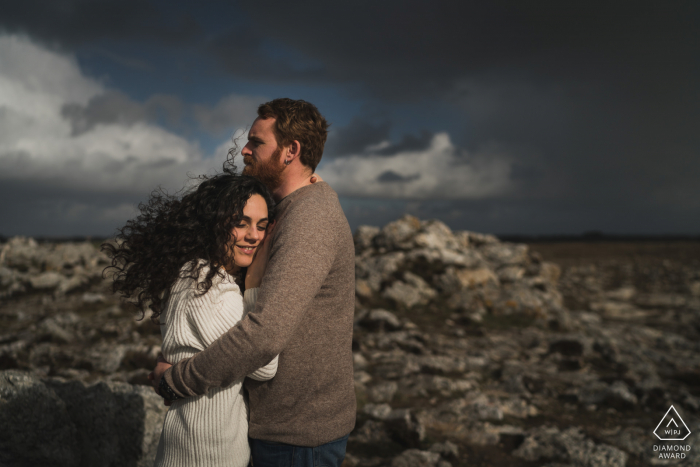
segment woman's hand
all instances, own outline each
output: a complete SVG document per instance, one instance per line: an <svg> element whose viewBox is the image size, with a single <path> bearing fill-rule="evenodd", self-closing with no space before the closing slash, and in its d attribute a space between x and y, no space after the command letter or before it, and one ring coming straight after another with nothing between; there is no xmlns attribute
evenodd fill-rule
<svg viewBox="0 0 700 467"><path fill-rule="evenodd" d="M309 180L311 184L317 183L318 182L322 182L323 180L318 174L314 173Z"/></svg>
<svg viewBox="0 0 700 467"><path fill-rule="evenodd" d="M261 243L258 245L253 261L249 267L247 268L245 280L245 288L248 289L259 287L261 283L267 264L272 241L272 235L274 228L274 223L272 223L266 228L265 236Z"/></svg>

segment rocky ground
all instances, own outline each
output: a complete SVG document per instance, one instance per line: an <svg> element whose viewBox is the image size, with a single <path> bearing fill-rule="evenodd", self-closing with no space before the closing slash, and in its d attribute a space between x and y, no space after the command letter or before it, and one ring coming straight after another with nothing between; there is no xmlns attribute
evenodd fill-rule
<svg viewBox="0 0 700 467"><path fill-rule="evenodd" d="M451 232L443 223L406 217L382 228L362 227L355 233L357 290L354 348L358 420L348 446L347 466L422 466L475 465L507 466L564 465L585 466L700 465L700 442L700 243L514 244L472 232ZM163 412L148 392L131 385L143 385L160 347L159 329L148 320L134 320L135 309L109 294L109 280L101 277L106 260L91 243L38 244L30 239L15 238L0 246L0 371L0 454L0 465L36 465L36 460L22 462L18 441L4 432L38 432L22 417L38 393L54 402L56 417L71 426L73 448L62 465L100 465L84 438L95 431L95 422L77 402L109 393L110 407L85 405L93 412L119 413L126 400L141 414L139 443L127 438L119 442L143 446L120 465L148 465ZM660 459L655 447L663 444L652 432L672 404L692 433L683 442L667 441L667 445L691 446L682 459Z"/></svg>

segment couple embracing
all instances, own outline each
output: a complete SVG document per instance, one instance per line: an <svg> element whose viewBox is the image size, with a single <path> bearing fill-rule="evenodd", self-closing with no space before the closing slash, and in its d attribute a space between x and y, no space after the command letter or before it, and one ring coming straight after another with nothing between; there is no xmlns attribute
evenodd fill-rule
<svg viewBox="0 0 700 467"><path fill-rule="evenodd" d="M354 248L351 232L335 192L314 174L326 140L328 124L314 105L301 100L277 99L260 106L242 153L245 167L241 176L230 163L223 173L206 178L181 198L155 193L141 209L141 214L121 229L117 246L108 247L116 270L115 291L137 299L142 309L150 306L161 327L163 357L149 378L169 406L156 458L156 466L247 466L250 460L255 467L278 466L341 466L349 433L354 428L356 407L353 379L352 336L354 306Z"/></svg>

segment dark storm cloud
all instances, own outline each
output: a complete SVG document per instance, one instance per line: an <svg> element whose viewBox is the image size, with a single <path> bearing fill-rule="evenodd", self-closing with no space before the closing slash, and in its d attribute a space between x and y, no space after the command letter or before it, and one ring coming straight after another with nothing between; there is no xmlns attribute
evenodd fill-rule
<svg viewBox="0 0 700 467"><path fill-rule="evenodd" d="M357 80L374 85L385 94L395 94L407 98L406 92L441 93L445 87L469 75L496 71L507 74L533 73L560 79L590 79L605 73L606 80L627 78L631 72L642 70L660 77L670 70L697 70L697 23L700 6L695 2L654 3L646 2L592 2L578 3L551 1L529 2L512 1L500 2L408 2L396 0L374 3L369 8L353 2L243 2L252 20L268 39L275 39L324 64L324 72L335 79ZM295 25L291 34L289 25Z"/></svg>
<svg viewBox="0 0 700 467"><path fill-rule="evenodd" d="M368 119L356 117L348 125L338 128L331 126L328 139L323 155L332 157L351 154L357 154L362 152L369 146L378 144L388 139L391 125L388 121L377 123L373 123Z"/></svg>
<svg viewBox="0 0 700 467"><path fill-rule="evenodd" d="M153 121L163 117L172 125L178 123L183 115L185 106L179 98L169 95L154 95L142 103L133 100L121 92L115 91L109 91L94 97L84 106L72 103L64 105L61 111L62 115L71 122L73 135L75 136L89 131L99 124L117 124L128 125L143 121Z"/></svg>
<svg viewBox="0 0 700 467"><path fill-rule="evenodd" d="M700 5L696 2L651 3L647 2L412 2L387 1L365 8L349 3L294 2L270 8L264 1L244 4L253 22L264 19L269 40L276 40L298 50L301 56L324 63L316 78L338 83L360 83L372 98L388 106L430 99L462 111L465 145L472 151L491 143L506 147L515 156L513 176L517 186L509 200L498 200L503 206L517 197L554 215L555 210L548 207L552 199L588 220L592 212L615 220L616 228L624 229L621 213L655 212L658 219L669 219L665 212L684 211L686 216L698 218L700 163L700 94L696 93L700 70ZM295 34L288 34L287 24L296 24Z"/></svg>
<svg viewBox="0 0 700 467"><path fill-rule="evenodd" d="M390 139L391 123L386 120L376 123L369 119L355 117L349 124L338 129L331 128L325 150L323 155L330 158L340 156L349 155L370 154L374 156L391 156L401 152L425 150L430 144L435 133L425 130L416 135L410 134L403 135L397 142Z"/></svg>
<svg viewBox="0 0 700 467"><path fill-rule="evenodd" d="M377 178L377 181L385 183L398 182L405 182L419 179L421 175L417 174L406 176L397 173L391 170L387 170L379 175Z"/></svg>
<svg viewBox="0 0 700 467"><path fill-rule="evenodd" d="M154 39L169 43L182 43L202 34L201 26L189 15L182 13L176 8L164 8L152 2L137 0L106 0L97 2L89 0L67 0L55 1L25 0L4 3L0 20L0 28L8 32L24 33L49 44L57 44L69 47L92 41L108 38L129 40Z"/></svg>
<svg viewBox="0 0 700 467"><path fill-rule="evenodd" d="M424 150L429 146L434 136L435 135L431 132L425 130L416 135L404 135L400 141L375 151L379 155L394 155L400 153L400 152Z"/></svg>

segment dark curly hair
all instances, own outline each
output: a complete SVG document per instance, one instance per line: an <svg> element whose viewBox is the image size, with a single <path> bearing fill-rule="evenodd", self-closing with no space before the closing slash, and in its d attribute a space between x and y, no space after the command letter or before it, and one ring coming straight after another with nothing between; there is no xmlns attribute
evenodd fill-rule
<svg viewBox="0 0 700 467"><path fill-rule="evenodd" d="M101 248L111 259L111 265L104 270L112 270L114 279L112 290L126 298L134 299L144 315L147 308L152 310L151 320L157 323L171 287L180 275L183 266L187 265L184 275L195 280L198 293L204 295L210 288L214 277L231 256L228 246L233 237L233 229L243 216L243 210L249 198L256 194L261 195L267 204L270 221L274 215L274 202L267 188L255 178L236 174L235 166L224 166L224 173L197 177L201 181L196 187L183 191L181 196L168 194L160 188L152 192L148 202L139 204L140 215L126 223L118 232L115 243L104 243ZM206 266L211 266L203 281L199 280L201 272ZM244 269L236 280L243 289Z"/></svg>

